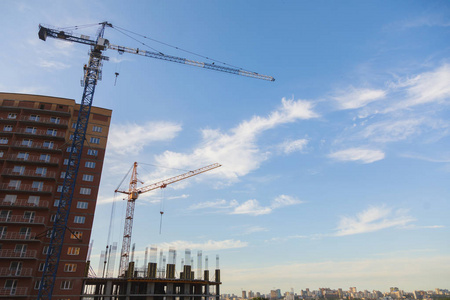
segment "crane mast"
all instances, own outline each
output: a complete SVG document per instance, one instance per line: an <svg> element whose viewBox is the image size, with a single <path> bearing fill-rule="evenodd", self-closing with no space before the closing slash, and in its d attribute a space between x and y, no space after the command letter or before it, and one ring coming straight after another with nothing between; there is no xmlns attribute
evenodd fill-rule
<svg viewBox="0 0 450 300"><path fill-rule="evenodd" d="M114 191L128 195L127 201L126 218L125 216L124 231L119 270L119 276L124 275L128 267L129 262L130 250L134 212L136 200L139 196L141 194L160 188L164 188L168 185L200 174L212 170L221 166L222 165L216 163L173 177L160 181L137 189L137 185L139 181L137 177L137 162L135 162L132 170L129 187L128 191L120 190Z"/></svg>
<svg viewBox="0 0 450 300"><path fill-rule="evenodd" d="M72 200L77 176L90 113L96 85L101 78L102 65L102 61L109 58L102 55L106 49L117 50L120 54L125 52L163 60L185 64L212 70L265 80L274 81L273 77L254 72L207 63L198 62L179 57L171 56L156 52L145 51L121 46L111 45L108 40L104 38L105 27L109 27L113 28L113 24L106 22L101 22L95 39L82 35L76 35L66 31L47 27L40 25L38 35L41 40L46 41L47 37L83 44L90 46L89 63L85 65L84 88L70 153L69 154L69 160L67 168L55 221L51 230L51 237L40 285L37 299L52 299L52 295L60 258Z"/></svg>

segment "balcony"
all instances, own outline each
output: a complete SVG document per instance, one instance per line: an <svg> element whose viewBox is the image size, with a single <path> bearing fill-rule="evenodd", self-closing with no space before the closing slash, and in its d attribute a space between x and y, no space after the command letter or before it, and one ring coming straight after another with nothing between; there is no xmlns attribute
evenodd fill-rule
<svg viewBox="0 0 450 300"><path fill-rule="evenodd" d="M49 117L39 117L38 119L34 118L30 118L30 116L20 116L19 121L26 123L42 125L49 125L54 127L58 127L67 128L69 122L66 120L57 119L53 119Z"/></svg>
<svg viewBox="0 0 450 300"><path fill-rule="evenodd" d="M0 268L0 277L31 277L33 273L33 269L31 268L20 268L15 269L5 268Z"/></svg>
<svg viewBox="0 0 450 300"><path fill-rule="evenodd" d="M49 147L43 143L38 142L26 143L25 143L17 141L13 143L11 143L11 147L22 149L26 149L41 150L47 152L62 152L62 150L61 149L56 147L53 145Z"/></svg>
<svg viewBox="0 0 450 300"><path fill-rule="evenodd" d="M14 133L22 135L26 135L32 137L36 137L50 139L65 139L65 132L57 132L59 131L54 132L46 130L38 129L34 130L30 130L26 128L18 128Z"/></svg>
<svg viewBox="0 0 450 300"><path fill-rule="evenodd" d="M6 183L2 183L4 184L0 184L0 190L9 191L21 192L37 194L36 193L46 194L45 193L51 194L53 190L53 187L51 186L34 187L30 184L22 184L19 186L11 186Z"/></svg>
<svg viewBox="0 0 450 300"><path fill-rule="evenodd" d="M27 177L45 179L56 179L56 172L48 171L45 172L45 174L39 174L34 170L26 170L18 172L15 172L14 169L5 169L2 171L2 175L6 176L17 177Z"/></svg>
<svg viewBox="0 0 450 300"><path fill-rule="evenodd" d="M28 288L26 287L21 287L17 288L0 288L0 297L4 296L8 296L9 299L12 296L28 296L27 292Z"/></svg>
<svg viewBox="0 0 450 300"><path fill-rule="evenodd" d="M10 201L0 200L0 207L5 207L22 208L43 209L48 209L49 207L49 202L47 201L41 201L40 199L38 203L30 202L26 199L17 199L14 201Z"/></svg>
<svg viewBox="0 0 450 300"><path fill-rule="evenodd" d="M23 241L30 240L34 240L36 236L36 233L32 233L22 234L18 232L6 232L2 234L0 234L0 240L14 240Z"/></svg>
<svg viewBox="0 0 450 300"><path fill-rule="evenodd" d="M3 250L0 250L0 258L16 258L31 259L35 259L36 257L37 251L35 250L20 251L16 251L12 249L7 249Z"/></svg>
<svg viewBox="0 0 450 300"><path fill-rule="evenodd" d="M40 156L30 156L30 155L23 157L18 157L17 154L11 154L6 157L6 160L13 161L15 161L23 163L42 164L55 165L59 165L60 159L58 158L47 158L43 159L42 160Z"/></svg>
<svg viewBox="0 0 450 300"><path fill-rule="evenodd" d="M13 215L11 216L0 216L0 223L7 223L11 224L15 223L22 224L44 224L45 218L42 216L34 216L27 218L22 215Z"/></svg>

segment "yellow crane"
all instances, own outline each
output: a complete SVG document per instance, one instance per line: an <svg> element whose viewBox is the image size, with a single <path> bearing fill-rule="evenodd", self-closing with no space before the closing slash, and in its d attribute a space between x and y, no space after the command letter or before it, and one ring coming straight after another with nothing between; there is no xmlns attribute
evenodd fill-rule
<svg viewBox="0 0 450 300"><path fill-rule="evenodd" d="M142 183L137 176L137 162L135 162L132 171L128 190L122 190L116 189L115 192L125 194L129 196L123 200L127 200L127 205L125 221L123 238L119 270L119 276L124 275L128 267L129 261L133 221L136 198L137 200L139 195L159 188L164 188L168 185L200 174L212 170L221 166L220 164L216 163L173 177L148 185L139 188L137 187L138 183Z"/></svg>

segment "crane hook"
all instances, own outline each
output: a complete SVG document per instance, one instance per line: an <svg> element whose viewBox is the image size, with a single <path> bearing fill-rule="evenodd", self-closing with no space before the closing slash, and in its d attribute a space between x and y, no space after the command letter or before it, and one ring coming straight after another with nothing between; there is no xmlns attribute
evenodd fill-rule
<svg viewBox="0 0 450 300"><path fill-rule="evenodd" d="M115 81L114 86L116 86L117 78L119 75L119 73L117 72L115 72Z"/></svg>

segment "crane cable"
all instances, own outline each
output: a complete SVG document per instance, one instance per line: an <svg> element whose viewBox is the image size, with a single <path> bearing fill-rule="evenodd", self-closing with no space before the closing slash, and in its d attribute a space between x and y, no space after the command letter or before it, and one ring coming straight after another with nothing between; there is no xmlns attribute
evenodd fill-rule
<svg viewBox="0 0 450 300"><path fill-rule="evenodd" d="M111 27L140 43L146 46L155 51L157 51L156 50L150 47L144 43L120 31L121 30L141 37L161 44L190 54L209 60L215 62L228 66L241 70L252 72L250 71L242 68L219 60L213 59L203 55L187 50L169 44L146 36L126 29L113 25L115 26ZM158 51L160 54L164 54L162 53ZM120 30L116 29L119 28Z"/></svg>

